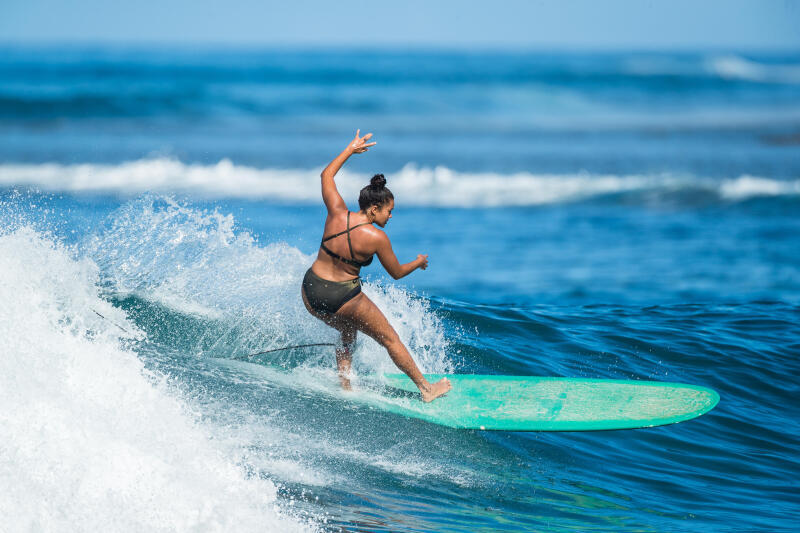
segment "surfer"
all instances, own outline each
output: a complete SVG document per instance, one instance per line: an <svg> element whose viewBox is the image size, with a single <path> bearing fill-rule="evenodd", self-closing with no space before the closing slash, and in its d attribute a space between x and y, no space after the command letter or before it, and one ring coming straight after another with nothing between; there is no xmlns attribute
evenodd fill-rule
<svg viewBox="0 0 800 533"><path fill-rule="evenodd" d="M322 196L327 210L322 242L316 259L305 275L301 290L303 301L309 313L340 332L341 341L336 350L337 367L342 387L350 389L349 376L357 331L361 331L374 339L386 349L393 361L419 388L423 401L429 402L449 391L452 387L447 377L433 384L426 380L397 334L378 307L361 291L360 268L369 265L376 253L385 270L395 279L403 278L418 268L425 270L428 265L427 255L418 255L415 260L405 264L400 264L385 233L374 226L384 227L392 216L394 198L382 174L376 174L368 185L360 191L358 212L350 212L337 189L334 178L346 160L353 154L363 153L377 143L369 142L372 132L360 138L358 129L355 138L321 173Z"/></svg>

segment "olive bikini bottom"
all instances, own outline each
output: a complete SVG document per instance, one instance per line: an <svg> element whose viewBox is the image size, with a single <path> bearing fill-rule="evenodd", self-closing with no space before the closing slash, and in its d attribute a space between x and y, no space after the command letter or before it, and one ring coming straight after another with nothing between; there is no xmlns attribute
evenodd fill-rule
<svg viewBox="0 0 800 533"><path fill-rule="evenodd" d="M361 283L360 278L339 282L326 280L318 276L309 268L304 277L302 285L307 299L312 309L321 313L336 313L342 306L361 292Z"/></svg>

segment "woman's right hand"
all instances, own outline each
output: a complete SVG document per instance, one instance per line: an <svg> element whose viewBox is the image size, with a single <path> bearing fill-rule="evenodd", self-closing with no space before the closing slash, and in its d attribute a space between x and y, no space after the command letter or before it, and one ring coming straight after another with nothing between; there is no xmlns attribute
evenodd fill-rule
<svg viewBox="0 0 800 533"><path fill-rule="evenodd" d="M358 129L354 139L351 142L348 147L348 150L352 153L362 153L368 151L368 148L375 145L377 142L367 143L367 141L372 137L373 133L369 133L362 137L360 137L360 129Z"/></svg>
<svg viewBox="0 0 800 533"><path fill-rule="evenodd" d="M419 263L418 268L425 270L428 266L428 255L419 254L417 258L417 262Z"/></svg>

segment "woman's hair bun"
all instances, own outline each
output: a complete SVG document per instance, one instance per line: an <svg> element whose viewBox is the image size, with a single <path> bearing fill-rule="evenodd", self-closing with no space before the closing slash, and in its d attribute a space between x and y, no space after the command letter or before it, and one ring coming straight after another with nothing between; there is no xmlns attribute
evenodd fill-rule
<svg viewBox="0 0 800 533"><path fill-rule="evenodd" d="M371 179L369 185L365 186L360 192L359 197L359 207L363 210L367 209L374 205L381 207L394 198L392 193L386 186L386 180L383 174L375 174Z"/></svg>
<svg viewBox="0 0 800 533"><path fill-rule="evenodd" d="M376 190L380 190L386 187L386 180L383 174L375 174L371 179L370 184L370 188Z"/></svg>

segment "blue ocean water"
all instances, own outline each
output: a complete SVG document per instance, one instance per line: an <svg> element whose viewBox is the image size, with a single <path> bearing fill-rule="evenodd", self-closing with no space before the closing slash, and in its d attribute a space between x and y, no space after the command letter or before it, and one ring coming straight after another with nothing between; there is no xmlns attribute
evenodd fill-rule
<svg viewBox="0 0 800 533"><path fill-rule="evenodd" d="M800 321L800 53L604 53L114 48L5 46L0 54L0 334L3 339L0 475L9 489L0 499L0 511L13 530L55 530L588 531L794 531L798 514ZM333 333L307 314L299 298L299 281L316 254L325 214L319 195L318 173L358 129L375 132L376 148L351 159L336 180L352 210L359 190L374 172L383 172L397 200L387 231L401 261L427 252L431 267L395 282L376 264L364 270L365 291L383 310L424 371L681 381L711 387L722 396L717 408L696 420L659 428L599 433L492 433L454 430L366 408L338 390L329 348L290 349L239 363L234 357L270 348L335 340ZM362 335L353 364L359 377L394 370L384 350Z"/></svg>

